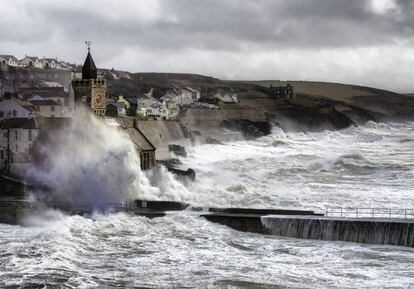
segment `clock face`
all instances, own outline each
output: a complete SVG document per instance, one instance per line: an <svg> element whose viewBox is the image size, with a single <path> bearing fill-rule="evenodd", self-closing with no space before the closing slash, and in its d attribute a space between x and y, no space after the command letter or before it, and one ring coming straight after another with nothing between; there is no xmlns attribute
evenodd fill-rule
<svg viewBox="0 0 414 289"><path fill-rule="evenodd" d="M101 95L97 95L95 99L96 104L101 105L103 101L103 99Z"/></svg>

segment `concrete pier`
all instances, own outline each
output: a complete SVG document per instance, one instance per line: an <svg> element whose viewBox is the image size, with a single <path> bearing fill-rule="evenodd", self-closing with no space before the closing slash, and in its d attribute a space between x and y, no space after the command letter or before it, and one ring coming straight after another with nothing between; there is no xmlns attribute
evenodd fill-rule
<svg viewBox="0 0 414 289"><path fill-rule="evenodd" d="M136 200L120 204L107 204L97 209L80 205L60 203L43 203L21 199L5 198L0 198L0 223L18 224L22 218L51 208L60 210L69 214L89 215L96 210L109 213L114 212L125 212L151 218L165 216L167 211L175 211L188 210L212 222L223 224L239 231L299 238L332 241L342 241L362 243L414 247L414 219L392 218L355 218L327 217L312 211L296 210L269 209L231 208L214 208L192 207L187 203L164 201Z"/></svg>
<svg viewBox="0 0 414 289"><path fill-rule="evenodd" d="M395 219L373 218L339 218L316 216L270 215L266 216L243 214L231 214L219 213L217 214L206 214L201 216L211 221L225 225L234 229L246 232L283 236L306 239L311 239L333 241L342 241L372 244L393 245L399 246L414 247L414 219Z"/></svg>

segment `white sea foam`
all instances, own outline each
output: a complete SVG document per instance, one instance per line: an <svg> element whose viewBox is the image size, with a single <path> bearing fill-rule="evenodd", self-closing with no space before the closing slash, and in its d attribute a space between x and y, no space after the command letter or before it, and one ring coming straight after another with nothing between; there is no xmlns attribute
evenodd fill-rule
<svg viewBox="0 0 414 289"><path fill-rule="evenodd" d="M98 209L106 203L123 201L136 198L141 194L153 190L140 169L139 157L132 143L126 135L116 127L109 126L84 109L78 109L69 125L57 131L50 132L49 139L38 147L40 156L44 154L45 158L41 164L35 167L29 172L28 177L33 182L44 185L47 189L45 194L57 201L62 201L77 204L87 205Z"/></svg>
<svg viewBox="0 0 414 289"><path fill-rule="evenodd" d="M116 287L171 288L357 288L414 288L412 266L414 252L411 248L294 239L245 233L232 230L224 226L208 222L193 212L188 211L169 214L162 218L149 219L125 214L95 215L91 218L51 214L50 220L44 214L23 226L0 225L2 251L0 255L0 287L34 284L50 284L49 287L65 285L70 288L112 288ZM148 174L148 178L141 175L140 182L144 182L144 195L148 197L182 200L206 205L324 209L331 206L400 207L414 207L413 193L414 152L412 146L399 140L413 137L414 123L392 123L374 127L370 124L335 132L274 134L256 141L231 142L220 145L198 145L188 150L188 157L181 160L198 173L196 183L190 186L175 183L174 177L165 170ZM284 144L271 145L280 139Z"/></svg>
<svg viewBox="0 0 414 289"><path fill-rule="evenodd" d="M333 206L386 206L399 207L401 199L409 200L406 206L414 207L414 199L410 198L414 184L411 173L414 161L414 153L410 145L399 140L412 138L413 123L381 124L370 122L366 126L354 127L339 131L326 131L315 133L288 133L275 129L273 134L255 141L232 142L221 145L207 145L195 146L183 160L186 165L194 168L197 173L197 185L193 200L198 203L225 206L250 206L304 208L324 209ZM227 189L238 187L244 190Z"/></svg>

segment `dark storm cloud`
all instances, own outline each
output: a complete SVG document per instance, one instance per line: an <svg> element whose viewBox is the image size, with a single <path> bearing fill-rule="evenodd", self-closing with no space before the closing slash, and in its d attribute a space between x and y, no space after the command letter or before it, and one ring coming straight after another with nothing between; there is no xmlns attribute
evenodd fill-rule
<svg viewBox="0 0 414 289"><path fill-rule="evenodd" d="M173 12L177 16L178 22L172 25L175 31L195 36L200 35L213 35L219 38L225 36L232 49L232 41L239 43L246 42L261 45L268 45L272 47L301 47L308 48L312 47L353 46L379 45L396 40L400 37L413 37L412 25L413 17L413 3L407 0L398 2L395 8L378 14L372 8L371 1L357 0L295 0L275 1L271 0L255 1L203 1L196 5L190 5L190 1L167 1L164 10ZM212 46L216 44L208 39L203 45Z"/></svg>
<svg viewBox="0 0 414 289"><path fill-rule="evenodd" d="M0 0L0 9L7 12L0 17L0 53L45 55L80 62L84 59L85 48L82 44L86 39L94 42L94 59L103 66L136 71L163 71L207 74L223 78L256 79L302 79L350 82L399 90L414 91L412 69L414 62L414 1L409 0L203 0L39 0Z"/></svg>
<svg viewBox="0 0 414 289"><path fill-rule="evenodd" d="M136 17L108 17L108 13L101 13L106 10L105 0L100 4L93 2L89 5L92 9L86 9L85 5L76 6L60 5L58 1L48 5L33 1L23 7L25 19L21 19L17 25L7 27L26 32L14 34L0 33L3 38L15 40L23 36L27 40L40 39L59 32L69 39L78 40L94 37L103 42L116 41L125 45L131 44L154 49L179 49L188 48L230 50L240 49L246 45L260 46L262 48L316 48L379 45L397 41L401 38L413 38L413 5L411 0L401 0L395 3L397 7L381 13L375 13L368 0L282 0L277 1L271 0L254 1L230 0L223 1L213 0L196 1L192 0L169 0L160 2L159 15L150 21L139 21L145 11L131 1L131 10L136 12ZM24 26L29 22L31 27Z"/></svg>

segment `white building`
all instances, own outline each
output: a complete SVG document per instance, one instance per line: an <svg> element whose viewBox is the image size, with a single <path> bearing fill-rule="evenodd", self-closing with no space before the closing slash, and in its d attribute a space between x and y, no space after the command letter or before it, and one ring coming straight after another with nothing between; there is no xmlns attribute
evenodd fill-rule
<svg viewBox="0 0 414 289"><path fill-rule="evenodd" d="M195 102L199 100L200 98L200 91L197 90L193 88L189 87L185 87L183 90L183 93L187 96L192 98L193 102Z"/></svg>
<svg viewBox="0 0 414 289"><path fill-rule="evenodd" d="M9 66L15 67L18 66L18 59L12 55L0 55L0 69L5 69Z"/></svg>
<svg viewBox="0 0 414 289"><path fill-rule="evenodd" d="M0 123L0 170L5 170L17 176L24 176L25 172L33 165L33 156L31 152L31 149L39 133L39 132L35 118L11 118L9 119L3 119Z"/></svg>
<svg viewBox="0 0 414 289"><path fill-rule="evenodd" d="M156 99L152 97L148 97L144 98L140 98L138 99L137 110L137 114L142 117L150 119L159 120L167 120L171 119L170 111L167 106L166 102L161 102Z"/></svg>
<svg viewBox="0 0 414 289"><path fill-rule="evenodd" d="M24 58L19 61L20 65L26 67L33 68L37 68L42 69L43 67L43 65L41 61L38 57L33 56L27 56L27 54Z"/></svg>
<svg viewBox="0 0 414 289"><path fill-rule="evenodd" d="M43 57L40 61L41 61L43 67L41 68L48 69L55 69L60 68L60 61L59 63L56 59L48 58Z"/></svg>
<svg viewBox="0 0 414 289"><path fill-rule="evenodd" d="M45 99L43 100L31 100L30 102L33 106L38 116L49 117L64 117L65 115L65 107L61 104L63 103L58 103L53 100Z"/></svg>
<svg viewBox="0 0 414 289"><path fill-rule="evenodd" d="M239 102L238 99L237 94L235 93L217 93L214 97L220 101L224 103L235 103Z"/></svg>
<svg viewBox="0 0 414 289"><path fill-rule="evenodd" d="M165 95L161 97L161 100L163 100L174 103L180 106L187 105L188 105L194 102L194 98L192 97L195 97L191 91L187 89L175 89L167 91Z"/></svg>

